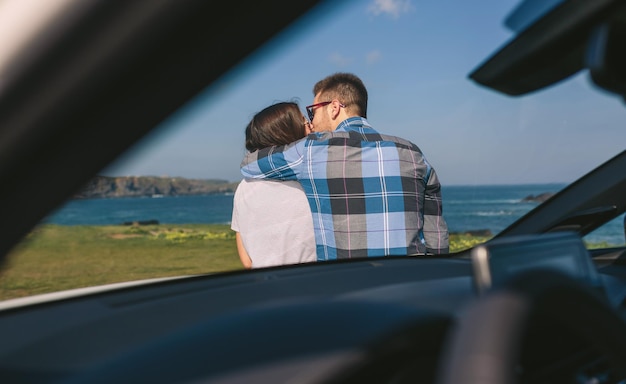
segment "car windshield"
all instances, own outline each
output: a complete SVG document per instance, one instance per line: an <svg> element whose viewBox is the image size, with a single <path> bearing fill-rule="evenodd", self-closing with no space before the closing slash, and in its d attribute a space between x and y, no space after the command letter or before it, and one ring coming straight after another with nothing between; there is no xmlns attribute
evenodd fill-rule
<svg viewBox="0 0 626 384"><path fill-rule="evenodd" d="M508 15L520 4L518 0L369 0L322 3L283 31L162 122L156 128L46 218L11 251L0 277L0 300L97 285L229 271L245 271L237 253L235 233L231 228L234 193L243 176L239 168L246 153L245 128L256 113L274 103L295 101L305 117L305 107L315 103L313 85L332 73L349 72L361 77L369 92L367 120L377 131L407 139L418 146L437 173L441 186L443 213L450 235L450 255L488 240L587 173L624 150L626 110L623 99L595 87L585 70L545 89L518 96L508 96L478 84L467 76L514 36L514 30L525 26L524 19L504 25ZM620 214L584 237L588 248L624 246L624 217ZM9 2L0 2L0 16ZM254 35L254 26L245 27ZM194 42L201 51L202 41Z"/></svg>

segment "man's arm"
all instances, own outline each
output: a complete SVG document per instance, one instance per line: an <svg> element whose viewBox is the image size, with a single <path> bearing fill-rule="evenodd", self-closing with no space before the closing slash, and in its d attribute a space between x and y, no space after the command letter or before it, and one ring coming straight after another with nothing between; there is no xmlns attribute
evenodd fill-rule
<svg viewBox="0 0 626 384"><path fill-rule="evenodd" d="M443 216L443 208L440 183L434 169L431 169L431 173L427 183L425 191L424 210L424 225L423 232L427 253L432 254L442 254L449 253L449 234L447 224Z"/></svg>
<svg viewBox="0 0 626 384"><path fill-rule="evenodd" d="M296 142L282 146L275 146L262 149L257 151L249 152L245 155L241 165L241 172L244 177L253 178L266 178L284 180L297 180L298 168L303 164L303 156L306 138Z"/></svg>

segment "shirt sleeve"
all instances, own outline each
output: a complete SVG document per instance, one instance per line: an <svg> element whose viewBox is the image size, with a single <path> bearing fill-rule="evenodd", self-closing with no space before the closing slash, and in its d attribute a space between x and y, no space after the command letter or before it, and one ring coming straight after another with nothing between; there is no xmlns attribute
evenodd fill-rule
<svg viewBox="0 0 626 384"><path fill-rule="evenodd" d="M303 163L306 138L290 144L282 146L274 146L247 153L244 158L241 164L241 172L244 177L260 179L298 180L299 170Z"/></svg>
<svg viewBox="0 0 626 384"><path fill-rule="evenodd" d="M442 254L449 253L449 234L447 224L443 216L443 208L441 192L441 186L435 171L431 168L430 176L428 179L425 191L424 212L424 226L423 231L426 248L426 252L432 254Z"/></svg>

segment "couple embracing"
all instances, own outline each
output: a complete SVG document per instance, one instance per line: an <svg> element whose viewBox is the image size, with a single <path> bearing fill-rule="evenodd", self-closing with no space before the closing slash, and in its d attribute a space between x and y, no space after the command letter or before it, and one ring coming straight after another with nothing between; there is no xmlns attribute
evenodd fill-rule
<svg viewBox="0 0 626 384"><path fill-rule="evenodd" d="M306 108L308 119L301 113L298 104L291 102L277 103L266 108L255 115L246 128L246 154L241 165L242 180L235 193L231 228L236 232L239 257L247 268L351 258L448 253L448 229L442 213L441 185L434 169L417 146L408 140L379 133L367 121L367 90L361 79L351 73L336 73L317 82L313 89L314 103Z"/></svg>

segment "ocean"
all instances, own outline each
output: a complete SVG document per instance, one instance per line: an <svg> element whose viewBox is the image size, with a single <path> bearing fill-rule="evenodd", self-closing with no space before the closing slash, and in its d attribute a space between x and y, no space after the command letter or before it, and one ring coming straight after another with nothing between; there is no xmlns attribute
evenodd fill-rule
<svg viewBox="0 0 626 384"><path fill-rule="evenodd" d="M233 200L233 194L167 197L71 200L43 221L61 225L117 225L125 222L155 220L162 224L205 223L230 224ZM565 184L534 184L532 185L465 186L442 186L444 213L450 232L463 232L471 230L488 230L495 234L502 230L539 204L520 201L528 196L549 192L558 192ZM623 216L621 216L584 238L592 242L607 242L611 244L624 244Z"/></svg>

